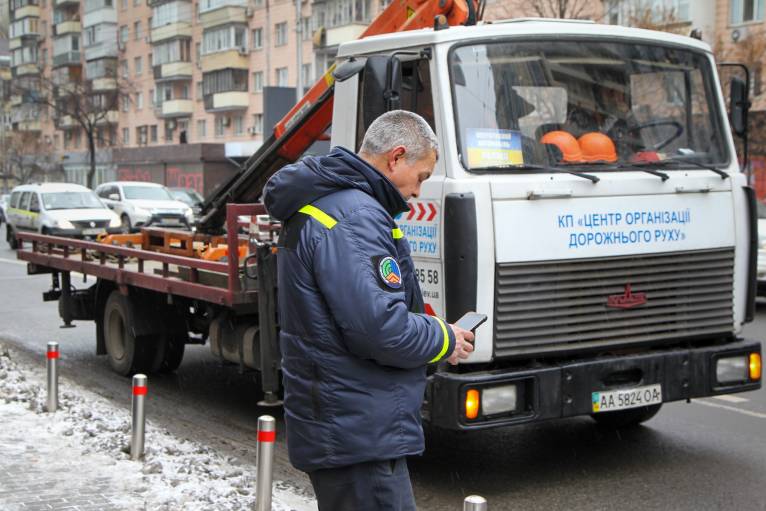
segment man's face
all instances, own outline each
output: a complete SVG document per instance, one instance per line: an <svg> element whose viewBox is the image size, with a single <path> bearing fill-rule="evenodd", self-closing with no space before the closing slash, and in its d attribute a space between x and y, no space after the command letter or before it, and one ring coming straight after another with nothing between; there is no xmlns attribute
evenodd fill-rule
<svg viewBox="0 0 766 511"><path fill-rule="evenodd" d="M405 147L397 147L388 153L387 162L388 169L387 176L400 192L407 201L420 195L421 184L430 177L433 172L436 161L436 155L434 151L431 151L423 158L409 162L405 159L406 153Z"/></svg>

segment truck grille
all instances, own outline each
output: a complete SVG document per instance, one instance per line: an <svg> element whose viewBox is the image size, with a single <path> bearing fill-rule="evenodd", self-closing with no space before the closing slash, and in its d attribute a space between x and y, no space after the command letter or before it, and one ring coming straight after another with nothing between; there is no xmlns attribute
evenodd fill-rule
<svg viewBox="0 0 766 511"><path fill-rule="evenodd" d="M661 254L540 263L498 264L496 268L495 329L495 357L539 354L583 348L609 347L639 343L659 343L685 337L725 333L733 330L733 278L734 250L730 248L669 254ZM631 285L631 293L635 297L645 293L646 303L625 309L607 307L608 296L625 296L627 283Z"/></svg>

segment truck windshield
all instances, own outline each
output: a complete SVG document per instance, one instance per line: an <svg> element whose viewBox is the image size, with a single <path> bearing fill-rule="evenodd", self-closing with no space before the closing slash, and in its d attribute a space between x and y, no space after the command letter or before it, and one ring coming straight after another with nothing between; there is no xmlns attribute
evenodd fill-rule
<svg viewBox="0 0 766 511"><path fill-rule="evenodd" d="M173 200L173 198L165 188L148 186L123 186L123 191L126 199L149 200Z"/></svg>
<svg viewBox="0 0 766 511"><path fill-rule="evenodd" d="M42 194L43 205L45 210L81 209L100 208L106 208L94 192L88 191L86 192L67 192L45 193Z"/></svg>
<svg viewBox="0 0 766 511"><path fill-rule="evenodd" d="M728 160L723 128L716 104L712 69L708 58L702 53L676 48L630 43L558 40L531 42L494 42L456 47L450 54L450 72L453 85L460 157L467 170L504 171L587 168L588 172L627 169L643 166L654 168L684 168L683 161L711 166L727 164Z"/></svg>

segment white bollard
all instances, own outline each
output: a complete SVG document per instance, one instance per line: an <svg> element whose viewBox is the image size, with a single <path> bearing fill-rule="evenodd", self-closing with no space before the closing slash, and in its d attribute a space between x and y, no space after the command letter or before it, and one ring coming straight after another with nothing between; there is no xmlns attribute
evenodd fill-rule
<svg viewBox="0 0 766 511"><path fill-rule="evenodd" d="M58 404L58 376L57 365L59 357L59 347L57 342L49 342L47 345L46 363L47 369L47 411L50 413L56 412Z"/></svg>
<svg viewBox="0 0 766 511"><path fill-rule="evenodd" d="M274 445L276 437L276 423L275 418L265 415L258 418L258 432L257 457L256 504L255 511L271 511L272 507L272 489Z"/></svg>
<svg viewBox="0 0 766 511"><path fill-rule="evenodd" d="M472 495L465 498L464 502L463 511L487 511L487 503L486 499L480 496Z"/></svg>
<svg viewBox="0 0 766 511"><path fill-rule="evenodd" d="M130 456L132 460L138 460L144 457L145 429L145 397L147 394L147 376L141 374L133 375L132 396L132 432L130 450Z"/></svg>

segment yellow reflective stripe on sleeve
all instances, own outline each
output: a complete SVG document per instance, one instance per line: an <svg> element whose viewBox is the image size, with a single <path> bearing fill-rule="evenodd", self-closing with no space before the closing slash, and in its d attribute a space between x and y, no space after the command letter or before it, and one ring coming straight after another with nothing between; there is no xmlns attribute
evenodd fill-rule
<svg viewBox="0 0 766 511"><path fill-rule="evenodd" d="M441 328L443 335L443 343L442 348L438 355L428 363L434 363L440 360L446 353L449 347L449 336L445 322L441 319L434 316L434 318L439 324Z"/></svg>
<svg viewBox="0 0 766 511"><path fill-rule="evenodd" d="M392 228L392 233L393 239L400 239L404 237L404 235L400 228L394 228L393 230Z"/></svg>
<svg viewBox="0 0 766 511"><path fill-rule="evenodd" d="M312 205L304 205L299 211L299 212L310 216L315 219L328 229L332 229L337 223L335 219L325 213Z"/></svg>

